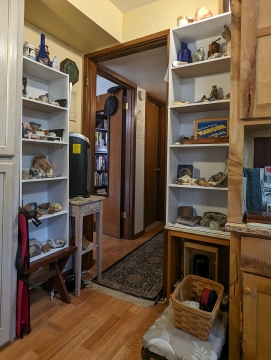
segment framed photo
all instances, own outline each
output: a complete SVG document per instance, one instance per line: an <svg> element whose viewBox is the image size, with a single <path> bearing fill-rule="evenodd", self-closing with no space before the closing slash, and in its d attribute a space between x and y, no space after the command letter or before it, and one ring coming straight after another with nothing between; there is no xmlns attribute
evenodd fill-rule
<svg viewBox="0 0 271 360"><path fill-rule="evenodd" d="M199 119L195 120L194 125L194 138L198 139L203 138L221 137L225 137L228 136L228 122L229 118L225 117L223 118L213 118Z"/></svg>

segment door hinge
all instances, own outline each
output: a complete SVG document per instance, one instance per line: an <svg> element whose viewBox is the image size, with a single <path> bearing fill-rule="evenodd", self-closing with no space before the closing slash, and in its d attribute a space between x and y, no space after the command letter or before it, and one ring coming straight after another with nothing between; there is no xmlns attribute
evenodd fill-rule
<svg viewBox="0 0 271 360"><path fill-rule="evenodd" d="M126 103L123 103L123 108L124 110L128 110L129 109L129 105L127 101Z"/></svg>
<svg viewBox="0 0 271 360"><path fill-rule="evenodd" d="M85 86L88 87L90 86L90 81L88 77L87 77L85 81Z"/></svg>
<svg viewBox="0 0 271 360"><path fill-rule="evenodd" d="M121 217L122 219L126 218L126 211L122 211L121 213Z"/></svg>

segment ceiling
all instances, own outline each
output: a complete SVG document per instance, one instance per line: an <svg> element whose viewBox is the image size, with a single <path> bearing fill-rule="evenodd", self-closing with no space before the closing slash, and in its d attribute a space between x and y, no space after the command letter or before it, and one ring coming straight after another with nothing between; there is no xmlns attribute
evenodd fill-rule
<svg viewBox="0 0 271 360"><path fill-rule="evenodd" d="M98 63L111 70L137 85L137 86L150 93L161 100L166 101L166 83L164 80L167 70L167 50L166 46L126 56L116 59L106 61Z"/></svg>
<svg viewBox="0 0 271 360"><path fill-rule="evenodd" d="M138 0L134 1L128 0L109 0L123 13L128 12L135 9L146 5L154 2L159 0Z"/></svg>
<svg viewBox="0 0 271 360"><path fill-rule="evenodd" d="M54 37L82 54L119 44L117 40L88 17L77 9L66 0L25 0L25 21L26 21Z"/></svg>

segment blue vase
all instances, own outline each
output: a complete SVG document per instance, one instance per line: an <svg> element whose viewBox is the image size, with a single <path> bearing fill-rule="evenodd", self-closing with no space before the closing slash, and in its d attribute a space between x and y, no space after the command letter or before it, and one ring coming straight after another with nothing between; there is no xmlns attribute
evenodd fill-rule
<svg viewBox="0 0 271 360"><path fill-rule="evenodd" d="M36 57L36 60L41 63L48 66L51 66L51 62L48 54L45 47L45 34L41 34L41 38L39 51Z"/></svg>
<svg viewBox="0 0 271 360"><path fill-rule="evenodd" d="M177 60L180 61L190 63L191 61L191 52L187 47L187 43L183 42L181 44L181 49L179 50Z"/></svg>

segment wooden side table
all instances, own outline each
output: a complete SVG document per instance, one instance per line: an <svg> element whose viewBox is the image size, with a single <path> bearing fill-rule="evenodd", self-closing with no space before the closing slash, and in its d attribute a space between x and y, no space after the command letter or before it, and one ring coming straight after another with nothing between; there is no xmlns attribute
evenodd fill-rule
<svg viewBox="0 0 271 360"><path fill-rule="evenodd" d="M81 283L81 271L82 255L96 248L97 248L97 278L99 282L101 280L102 262L102 234L103 212L103 203L104 197L91 195L91 196L81 201L74 201L70 200L70 216L75 218L75 243L77 250L75 256L75 288L76 296L79 297L80 295ZM83 224L83 217L96 213L96 243L91 242L86 250L82 250Z"/></svg>

